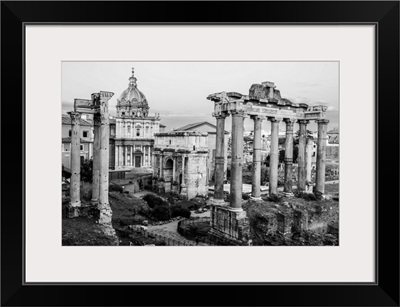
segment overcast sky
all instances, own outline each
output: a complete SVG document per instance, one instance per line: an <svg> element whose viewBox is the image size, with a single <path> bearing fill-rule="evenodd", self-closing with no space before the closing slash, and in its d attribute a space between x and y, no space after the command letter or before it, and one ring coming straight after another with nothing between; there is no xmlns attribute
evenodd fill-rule
<svg viewBox="0 0 400 307"><path fill-rule="evenodd" d="M339 62L333 62L62 62L62 114L72 110L74 98L89 99L92 92L109 91L115 94L109 102L110 115L116 115L115 106L120 95L128 86L132 67L134 67L138 88L146 96L150 109L150 115L160 112L161 122L170 130L188 124L203 121L208 121L214 124L216 119L212 117L213 103L205 98L210 94L225 91L233 91L247 95L252 84L267 81L274 82L276 86L281 92L281 96L297 103L320 104L328 106L327 117L330 121L328 130L339 126ZM251 119L245 119L245 130L252 130L252 123ZM263 129L270 130L270 123L264 120ZM226 123L226 130L231 130L229 117ZM309 128L316 131L316 123L310 123ZM286 125L281 124L281 130Z"/></svg>

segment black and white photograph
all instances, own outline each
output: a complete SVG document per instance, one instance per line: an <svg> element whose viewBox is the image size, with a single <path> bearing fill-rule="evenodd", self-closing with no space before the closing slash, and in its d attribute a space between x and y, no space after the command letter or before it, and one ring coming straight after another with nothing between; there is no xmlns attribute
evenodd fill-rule
<svg viewBox="0 0 400 307"><path fill-rule="evenodd" d="M218 61L62 61L62 128L61 165L62 179L62 246L339 246L339 150L340 146L339 111L339 61L240 62Z"/></svg>

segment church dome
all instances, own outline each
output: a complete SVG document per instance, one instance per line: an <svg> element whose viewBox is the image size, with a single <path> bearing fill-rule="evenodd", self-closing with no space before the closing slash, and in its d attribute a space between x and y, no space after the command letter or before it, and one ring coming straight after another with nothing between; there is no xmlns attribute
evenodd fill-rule
<svg viewBox="0 0 400 307"><path fill-rule="evenodd" d="M149 108L145 95L137 88L137 80L134 76L134 70L132 67L132 75L129 79L129 85L127 89L123 91L117 100L117 116L132 117L147 117Z"/></svg>
<svg viewBox="0 0 400 307"><path fill-rule="evenodd" d="M118 100L128 102L141 102L146 101L146 97L145 96L141 91L136 88L138 87L133 87L129 86L125 91L123 91Z"/></svg>

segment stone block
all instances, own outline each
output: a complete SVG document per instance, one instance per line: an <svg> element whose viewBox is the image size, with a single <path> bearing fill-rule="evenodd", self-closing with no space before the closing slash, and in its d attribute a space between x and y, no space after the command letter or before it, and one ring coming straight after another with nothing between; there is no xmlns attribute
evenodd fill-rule
<svg viewBox="0 0 400 307"><path fill-rule="evenodd" d="M250 231L249 222L246 211L239 211L239 212L230 210L230 208L226 206L219 206L211 205L211 220L210 241L220 244L225 245L246 245L249 238Z"/></svg>

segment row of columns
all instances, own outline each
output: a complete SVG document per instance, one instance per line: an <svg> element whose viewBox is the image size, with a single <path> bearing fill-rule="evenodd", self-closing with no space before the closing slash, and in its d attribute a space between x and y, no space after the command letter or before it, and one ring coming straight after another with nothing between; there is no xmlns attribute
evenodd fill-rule
<svg viewBox="0 0 400 307"><path fill-rule="evenodd" d="M116 145L115 149L116 153L115 157L117 166L131 166L136 167L134 157L139 154L142 158L141 162L141 166L150 166L152 165L151 156L152 158L151 150L151 146L147 146L141 145L142 151L138 153L138 152L135 151L135 145ZM128 157L130 158L130 162L128 162Z"/></svg>
<svg viewBox="0 0 400 307"><path fill-rule="evenodd" d="M242 210L242 177L243 155L243 125L246 114L241 111L231 111L232 116L231 171L230 198L230 209L234 211L238 211ZM307 128L308 120L297 120L299 124L299 143L298 166L298 191L304 191L306 186L306 180L311 181L311 164L312 140L307 141ZM225 118L230 114L215 115L217 123L215 164L215 177L214 198L216 203L224 201L223 183L224 171L223 167L224 163L224 145ZM252 198L261 200L260 193L261 169L261 125L264 117L256 115L250 115L254 122L253 161L252 186ZM278 175L279 153L278 143L279 133L279 123L283 120L275 117L269 117L268 119L271 123L270 168L269 166L269 195L276 195L278 192ZM324 194L325 178L325 165L327 128L328 120L322 119L317 121L318 124L317 157L316 169L317 167L315 192ZM286 126L285 157L285 169L284 192L288 194L292 194L293 139L293 126L296 120L290 119L284 119ZM306 147L308 147L307 152L307 160L306 157Z"/></svg>

